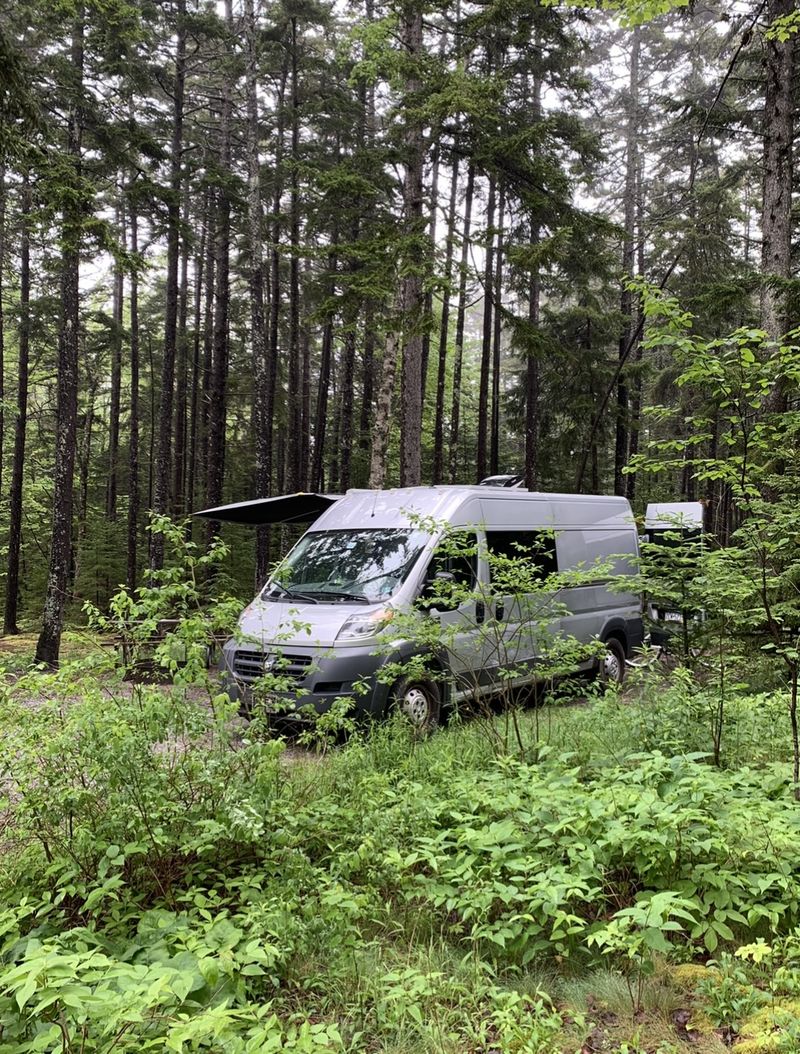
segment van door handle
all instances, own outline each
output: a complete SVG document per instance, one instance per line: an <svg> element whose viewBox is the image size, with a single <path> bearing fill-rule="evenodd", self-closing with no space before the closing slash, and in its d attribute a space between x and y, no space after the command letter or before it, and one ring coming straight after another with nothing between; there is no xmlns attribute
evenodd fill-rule
<svg viewBox="0 0 800 1054"><path fill-rule="evenodd" d="M485 621L486 612L484 600L477 600L475 606L475 615L476 623L480 624Z"/></svg>

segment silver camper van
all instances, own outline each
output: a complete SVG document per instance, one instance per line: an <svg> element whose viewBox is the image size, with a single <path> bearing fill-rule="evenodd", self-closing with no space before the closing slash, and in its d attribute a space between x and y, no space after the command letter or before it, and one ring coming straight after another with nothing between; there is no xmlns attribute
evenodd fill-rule
<svg viewBox="0 0 800 1054"><path fill-rule="evenodd" d="M205 511L205 516L259 524L279 517L261 509L275 503L285 511L282 521L317 517L241 617L236 636L224 645L221 667L230 695L246 704L250 687L268 671L279 671L297 687L291 709L311 706L321 714L338 698L352 696L357 709L378 715L397 705L420 725L435 724L442 706L464 695L489 693L503 675L497 664L512 661L506 650L481 646L481 628L488 620L510 627L520 618L520 604L492 587L489 553L513 553L535 545L542 573L588 568L605 560L606 576L562 590L564 601L549 630L585 642L596 640L606 643L604 670L608 679L622 681L626 659L643 641L641 596L620 590L618 577L637 573L638 537L629 505L625 498L527 492L523 489L480 486L427 486L380 491L350 490L341 498L318 495L294 495ZM405 661L420 647L386 634L393 612L413 610L434 577L459 578L473 580L462 604L441 610L429 602L426 615L454 628L455 646L448 648L448 668L438 678L404 677L393 683L379 673L390 664ZM469 532L475 543L470 557L442 570L441 537L455 530ZM531 683L536 680L536 654L524 654L526 634L514 635L514 676Z"/></svg>

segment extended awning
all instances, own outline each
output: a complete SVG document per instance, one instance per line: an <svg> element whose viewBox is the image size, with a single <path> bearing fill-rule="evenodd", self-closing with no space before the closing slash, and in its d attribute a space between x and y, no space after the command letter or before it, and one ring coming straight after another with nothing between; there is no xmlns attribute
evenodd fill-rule
<svg viewBox="0 0 800 1054"><path fill-rule="evenodd" d="M334 503L340 499L340 495L332 495L302 492L288 495L284 495L241 502L198 511L193 515L217 521L222 521L257 526L273 524L311 522L315 520Z"/></svg>

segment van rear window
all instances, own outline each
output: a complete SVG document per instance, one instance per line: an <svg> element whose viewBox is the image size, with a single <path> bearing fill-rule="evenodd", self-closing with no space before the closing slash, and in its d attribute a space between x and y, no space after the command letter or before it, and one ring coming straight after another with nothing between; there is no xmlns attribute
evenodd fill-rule
<svg viewBox="0 0 800 1054"><path fill-rule="evenodd" d="M514 560L522 560L535 566L537 577L545 578L558 570L555 537L551 531L523 531L514 529L505 531L486 531L486 540L491 562L491 557Z"/></svg>

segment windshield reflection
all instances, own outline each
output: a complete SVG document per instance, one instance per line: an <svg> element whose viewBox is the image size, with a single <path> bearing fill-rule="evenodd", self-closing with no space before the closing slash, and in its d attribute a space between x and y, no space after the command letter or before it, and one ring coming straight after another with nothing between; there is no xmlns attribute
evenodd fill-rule
<svg viewBox="0 0 800 1054"><path fill-rule="evenodd" d="M290 599L339 602L351 601L373 603L390 598L403 583L428 539L424 532L414 530L377 528L373 529L310 532L302 538L264 588L261 599L269 600Z"/></svg>

